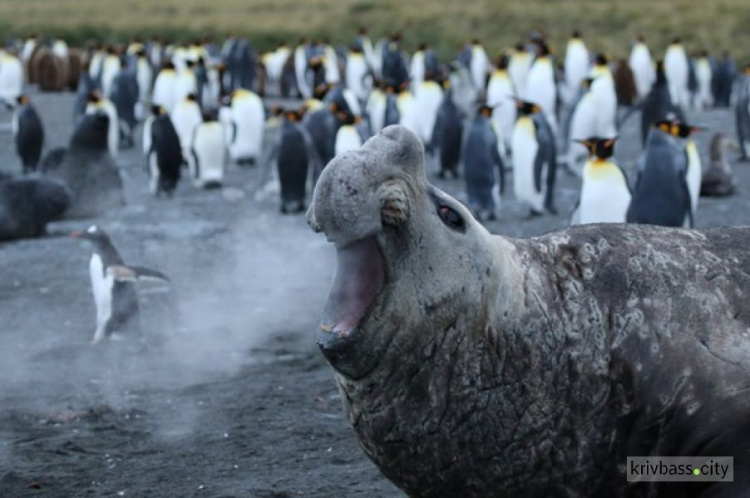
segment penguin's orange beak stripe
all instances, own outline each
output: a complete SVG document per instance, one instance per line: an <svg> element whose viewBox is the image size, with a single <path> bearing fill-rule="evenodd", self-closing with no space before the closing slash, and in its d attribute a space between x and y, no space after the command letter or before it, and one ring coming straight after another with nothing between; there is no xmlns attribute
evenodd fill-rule
<svg viewBox="0 0 750 498"><path fill-rule="evenodd" d="M74 231L69 234L70 237L75 238L81 238L83 234L83 232L79 231Z"/></svg>

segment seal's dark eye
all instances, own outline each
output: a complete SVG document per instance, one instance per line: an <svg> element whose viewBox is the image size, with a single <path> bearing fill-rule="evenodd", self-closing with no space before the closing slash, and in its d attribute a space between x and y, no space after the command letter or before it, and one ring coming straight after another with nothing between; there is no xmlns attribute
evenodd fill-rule
<svg viewBox="0 0 750 498"><path fill-rule="evenodd" d="M464 229L464 221L462 217L453 209L447 206L438 206L438 213L441 220L449 227L453 229L460 230Z"/></svg>

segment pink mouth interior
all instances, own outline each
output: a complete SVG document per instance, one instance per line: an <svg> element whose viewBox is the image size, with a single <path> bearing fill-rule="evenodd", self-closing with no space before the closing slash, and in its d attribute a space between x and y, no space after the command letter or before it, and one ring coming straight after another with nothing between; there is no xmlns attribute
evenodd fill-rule
<svg viewBox="0 0 750 498"><path fill-rule="evenodd" d="M321 329L327 332L333 332L343 336L347 335L357 326L384 286L385 280L385 270L382 256L374 238L370 237L353 243L343 248L337 250L337 268L329 298L324 310L324 316Z"/></svg>

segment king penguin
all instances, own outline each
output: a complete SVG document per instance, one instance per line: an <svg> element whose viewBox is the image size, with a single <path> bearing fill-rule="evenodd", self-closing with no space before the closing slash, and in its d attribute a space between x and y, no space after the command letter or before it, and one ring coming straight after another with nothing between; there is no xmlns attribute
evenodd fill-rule
<svg viewBox="0 0 750 498"><path fill-rule="evenodd" d="M119 119L117 111L114 105L110 100L103 98L98 90L94 90L89 94L88 101L86 108L86 114L103 113L107 115L109 119L108 125L107 140L108 149L110 154L113 158L117 157L119 150L120 133L119 124Z"/></svg>
<svg viewBox="0 0 750 498"><path fill-rule="evenodd" d="M308 131L301 123L301 117L298 111L288 109L284 114L284 119L278 139L264 161L264 169L267 175L275 161L280 183L281 205L280 210L282 214L301 213L305 211L305 201L307 184L310 170L317 170L322 169L319 156Z"/></svg>
<svg viewBox="0 0 750 498"><path fill-rule="evenodd" d="M517 92L515 88L508 72L508 68L510 60L508 56L503 55L495 61L495 69L491 75L487 87L487 104L493 108L493 113L492 117L494 122L499 128L501 132L502 138L505 142L504 147L506 151L510 150L512 132L516 117L516 107L513 103L513 99L517 96Z"/></svg>
<svg viewBox="0 0 750 498"><path fill-rule="evenodd" d="M669 46L666 51L664 59L664 69L668 84L672 101L676 105L686 109L690 101L688 88L689 70L689 63L687 55L683 46L679 38L675 38Z"/></svg>
<svg viewBox="0 0 750 498"><path fill-rule="evenodd" d="M0 56L0 99L8 104L14 103L24 92L24 82L25 76L22 62L19 58L7 52L3 52Z"/></svg>
<svg viewBox="0 0 750 498"><path fill-rule="evenodd" d="M526 90L526 84L528 77L528 73L533 62L533 56L524 48L523 44L517 44L514 49L510 57L508 68L508 73L512 81L517 96L524 95Z"/></svg>
<svg viewBox="0 0 750 498"><path fill-rule="evenodd" d="M96 328L91 343L96 344L106 338L111 338L118 334L125 334L141 336L141 331L138 302L135 290L134 282L147 278L168 281L167 277L160 272L143 267L127 266L104 230L95 225L84 231L70 233L72 237L82 239L90 242L93 246L93 252L89 266L91 284L96 310Z"/></svg>
<svg viewBox="0 0 750 498"><path fill-rule="evenodd" d="M162 193L171 198L180 178L180 170L183 160L180 141L169 115L163 107L159 107L159 115L155 117L150 126L151 134L151 145L147 157L147 163L149 167L150 179L150 192L158 198Z"/></svg>
<svg viewBox="0 0 750 498"><path fill-rule="evenodd" d="M152 99L152 103L164 107L170 113L175 104L177 75L173 62L166 62L161 70L156 77L153 90Z"/></svg>
<svg viewBox="0 0 750 498"><path fill-rule="evenodd" d="M640 106L642 110L641 119L641 134L642 144L646 144L648 135L655 124L671 117L676 117L679 121L684 121L684 115L681 107L673 103L667 80L662 62L658 62L656 68L656 79L652 88L645 99L641 102Z"/></svg>
<svg viewBox="0 0 750 498"><path fill-rule="evenodd" d="M26 95L22 95L17 98L17 103L14 114L12 124L12 128L15 139L16 150L22 162L24 174L36 171L41 154L44 141L44 131L41 119Z"/></svg>
<svg viewBox="0 0 750 498"><path fill-rule="evenodd" d="M146 118L146 113L151 100L153 77L153 71L145 51L141 50L136 53L136 75L139 93L138 98L138 103L135 110L135 115L138 120L142 120Z"/></svg>
<svg viewBox="0 0 750 498"><path fill-rule="evenodd" d="M592 78L585 78L582 82L578 95L572 103L568 116L563 127L563 141L567 149L567 167L577 175L581 173L580 164L584 158L589 155L590 150L582 141L595 135L595 129L597 110L596 96L591 92Z"/></svg>
<svg viewBox="0 0 750 498"><path fill-rule="evenodd" d="M626 218L627 222L677 227L692 227L693 223L690 191L687 182L687 156L684 145L679 137L679 126L672 121L665 120L656 124L649 134L644 153L640 163L638 177Z"/></svg>
<svg viewBox="0 0 750 498"><path fill-rule="evenodd" d="M750 160L750 64L743 67L743 73L739 79L738 84L738 92L735 110L736 128L739 146L741 155L740 160L745 161Z"/></svg>
<svg viewBox="0 0 750 498"><path fill-rule="evenodd" d="M248 89L240 88L231 93L229 115L231 131L229 135L229 152L232 160L241 165L253 165L260 157L264 131L265 113L262 101L258 95Z"/></svg>
<svg viewBox="0 0 750 498"><path fill-rule="evenodd" d="M220 187L223 182L227 159L227 153L225 141L225 130L223 125L215 119L212 113L204 112L203 121L195 127L192 137L192 144L188 161L189 168L195 187L206 189Z"/></svg>
<svg viewBox="0 0 750 498"><path fill-rule="evenodd" d="M449 173L452 178L458 178L458 165L461 158L463 135L463 120L460 112L452 96L452 90L449 82L445 82L446 89L441 106L438 111L433 134L433 148L439 150L440 169L437 176L444 179Z"/></svg>
<svg viewBox="0 0 750 498"><path fill-rule="evenodd" d="M530 102L536 103L544 113L550 126L554 129L557 129L557 87L555 79L555 70L551 58L549 49L545 42L539 41L536 46L537 50L537 56L532 65L529 71L524 94L524 100Z"/></svg>
<svg viewBox="0 0 750 498"><path fill-rule="evenodd" d="M576 96L579 88L583 79L586 78L589 66L589 54L580 32L576 30L572 34L567 44L564 62L565 86L565 101L569 104Z"/></svg>
<svg viewBox="0 0 750 498"><path fill-rule="evenodd" d="M501 195L504 190L504 165L499 152L498 139L491 120L492 108L485 104L481 104L473 121L468 130L463 153L464 173L469 207L479 221L488 221L496 219L496 207L493 189L497 184Z"/></svg>
<svg viewBox="0 0 750 498"><path fill-rule="evenodd" d="M591 75L594 79L591 84L591 92L596 102L597 111L595 117L594 135L601 137L608 137L616 135L617 96L613 77L608 65L608 60L603 54L599 54L595 57L593 66L591 70Z"/></svg>
<svg viewBox="0 0 750 498"><path fill-rule="evenodd" d="M432 136L438 111L443 100L443 90L440 84L435 81L433 73L428 73L423 81L415 87L414 101L414 105L419 111L415 117L418 130L418 134L426 148L428 153L432 153Z"/></svg>
<svg viewBox="0 0 750 498"><path fill-rule="evenodd" d="M644 37L639 35L633 45L629 57L629 64L633 72L635 79L638 96L642 100L649 92L656 78L653 61L648 46L646 45Z"/></svg>
<svg viewBox="0 0 750 498"><path fill-rule="evenodd" d="M683 139L687 162L686 180L691 201L692 220L696 219L697 206L700 194L702 171L702 167L701 158L695 142L691 137L693 133L700 132L702 128L677 121L673 122L672 129L677 136Z"/></svg>
<svg viewBox="0 0 750 498"><path fill-rule="evenodd" d="M534 103L518 100L516 102L519 114L512 135L514 191L517 200L529 206L533 216L542 214L544 209L555 215L556 211L554 204L554 189L557 165L555 138L553 133L540 106Z"/></svg>
<svg viewBox="0 0 750 498"><path fill-rule="evenodd" d="M606 138L592 137L579 142L589 150L590 156L583 169L582 182L580 197L571 220L571 225L594 223L625 223L626 215L632 196L627 176L622 168L611 160L614 150L615 138Z"/></svg>
<svg viewBox="0 0 750 498"><path fill-rule="evenodd" d="M172 123L179 138L183 153L184 158L188 158L195 128L203 121L200 107L198 104L196 94L190 92L186 97L176 104L170 115Z"/></svg>

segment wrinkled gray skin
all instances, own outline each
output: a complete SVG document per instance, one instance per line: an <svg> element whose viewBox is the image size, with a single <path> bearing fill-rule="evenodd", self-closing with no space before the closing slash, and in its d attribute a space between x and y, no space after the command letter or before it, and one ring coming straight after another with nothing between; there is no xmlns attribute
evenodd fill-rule
<svg viewBox="0 0 750 498"><path fill-rule="evenodd" d="M356 327L346 333L331 332L325 318L317 337L322 351L333 366L348 416L365 451L387 477L412 496L438 497L709 496L743 496L749 485L750 453L750 313L746 312L750 288L750 229L687 230L637 225L586 225L521 241L489 234L461 204L427 183L421 143L403 127L392 125L358 149L339 156L326 167L316 188L307 221L336 245L339 256L354 242L373 236L385 262L386 283ZM734 455L735 483L645 483L627 486L625 468L627 455ZM433 197L462 216L465 230L454 230L441 221ZM335 309L340 295L333 291L325 310Z"/></svg>

